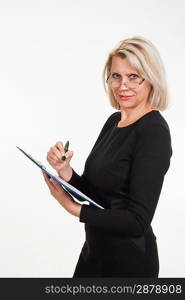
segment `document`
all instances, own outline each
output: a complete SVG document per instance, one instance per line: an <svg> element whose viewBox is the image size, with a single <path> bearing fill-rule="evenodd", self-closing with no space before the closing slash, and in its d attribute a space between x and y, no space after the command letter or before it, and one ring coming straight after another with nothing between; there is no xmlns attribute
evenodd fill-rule
<svg viewBox="0 0 185 300"><path fill-rule="evenodd" d="M91 205L95 206L99 208L104 209L104 207L103 207L88 197L80 191L65 181L63 180L58 176L53 173L49 170L42 164L36 160L29 154L20 148L21 147L15 146L27 157L36 165L50 177L57 182L68 192L79 201L86 201Z"/></svg>

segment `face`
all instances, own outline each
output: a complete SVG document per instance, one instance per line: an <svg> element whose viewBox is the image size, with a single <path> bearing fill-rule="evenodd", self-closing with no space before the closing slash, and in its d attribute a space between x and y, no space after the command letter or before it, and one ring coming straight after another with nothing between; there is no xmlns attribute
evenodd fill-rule
<svg viewBox="0 0 185 300"><path fill-rule="evenodd" d="M137 77L137 81L141 82L142 78L137 69L132 66L129 61L128 58L124 58L124 59L118 56L113 56L112 61L110 79L112 78L116 78L120 80L120 84L118 87L114 87L112 84L111 88L112 92L116 100L119 104L120 105L120 109L129 109L139 107L148 107L148 103L147 102L149 94L151 87L149 83L145 80L142 84L138 85L136 89L129 88L123 83L130 81L134 81Z"/></svg>

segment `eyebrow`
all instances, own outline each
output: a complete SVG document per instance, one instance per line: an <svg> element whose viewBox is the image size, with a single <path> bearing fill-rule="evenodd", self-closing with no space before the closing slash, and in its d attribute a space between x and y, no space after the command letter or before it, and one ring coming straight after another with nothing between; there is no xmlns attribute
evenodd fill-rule
<svg viewBox="0 0 185 300"><path fill-rule="evenodd" d="M139 72L135 71L131 71L133 72L126 73L126 75L135 74L140 75ZM115 72L109 72L113 74L114 73L118 73L116 74L122 75L118 72L114 71Z"/></svg>

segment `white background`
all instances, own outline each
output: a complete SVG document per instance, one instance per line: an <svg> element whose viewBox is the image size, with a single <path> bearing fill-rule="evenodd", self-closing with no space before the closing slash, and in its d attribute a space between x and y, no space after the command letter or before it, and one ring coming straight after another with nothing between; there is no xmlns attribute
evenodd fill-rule
<svg viewBox="0 0 185 300"><path fill-rule="evenodd" d="M185 101L184 94L185 76L184 69L185 37L184 33L185 23L185 2L180 0L173 1L167 0L144 1L104 0L87 1L83 0L34 0L30 1L0 0L0 139L1 143L0 152L1 179L0 208L0 277L72 277L84 239L84 224L79 222L79 219L67 213L50 194L39 170L15 148L17 144L48 166L46 159L47 150L58 141L70 140L70 149L74 151L72 166L80 175L83 171L85 161L104 123L110 114L116 111L110 106L102 84L102 72L107 55L120 40L137 35L141 35L151 40L157 47L163 59L167 73L171 96L171 107L162 113L170 127L172 139L173 153L170 169L166 175L158 206L152 223L154 232L157 238L160 262L160 277L185 277L185 224L184 159L185 147L183 138L185 127L184 117Z"/></svg>

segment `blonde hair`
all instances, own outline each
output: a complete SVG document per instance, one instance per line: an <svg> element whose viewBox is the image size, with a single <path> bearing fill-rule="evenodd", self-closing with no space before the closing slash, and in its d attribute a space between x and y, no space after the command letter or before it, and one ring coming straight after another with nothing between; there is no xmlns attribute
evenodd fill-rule
<svg viewBox="0 0 185 300"><path fill-rule="evenodd" d="M159 110L164 110L168 108L169 102L169 94L166 79L166 75L162 60L158 51L156 47L148 40L139 36L136 36L120 41L118 45L110 52L103 71L103 82L105 90L109 97L111 105L115 108L119 110L120 108L119 104L116 100L109 86L106 86L107 79L110 74L111 67L112 61L112 57L116 55L122 57L123 59L127 57L129 60L132 66L134 66L139 72L150 84L151 88L148 99L149 104L153 107Z"/></svg>

